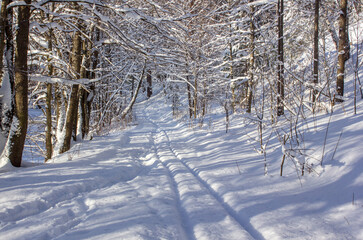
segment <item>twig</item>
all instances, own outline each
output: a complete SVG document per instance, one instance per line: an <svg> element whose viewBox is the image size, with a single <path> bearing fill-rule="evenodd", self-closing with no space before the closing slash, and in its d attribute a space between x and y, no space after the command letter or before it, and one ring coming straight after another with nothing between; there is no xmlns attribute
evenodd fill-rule
<svg viewBox="0 0 363 240"><path fill-rule="evenodd" d="M238 168L239 175L243 175L242 174L239 167L238 161L236 159L237 170Z"/></svg>
<svg viewBox="0 0 363 240"><path fill-rule="evenodd" d="M342 135L343 131L344 130L342 130L339 137L336 145L332 156L331 160L333 160L337 149Z"/></svg>
<svg viewBox="0 0 363 240"><path fill-rule="evenodd" d="M332 118L333 111L331 111L331 112L327 126L325 137L324 142L323 148L322 157L320 165L322 166L323 164L324 155L325 149L327 138L329 126L331 121L331 116Z"/></svg>
<svg viewBox="0 0 363 240"><path fill-rule="evenodd" d="M345 216L344 218L348 224L349 226L350 224L347 218Z"/></svg>
<svg viewBox="0 0 363 240"><path fill-rule="evenodd" d="M353 191L352 200L352 205L355 205L355 196Z"/></svg>

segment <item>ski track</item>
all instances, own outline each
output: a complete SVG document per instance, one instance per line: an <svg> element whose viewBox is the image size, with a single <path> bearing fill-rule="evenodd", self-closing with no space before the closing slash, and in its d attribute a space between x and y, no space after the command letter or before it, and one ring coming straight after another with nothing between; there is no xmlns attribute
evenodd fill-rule
<svg viewBox="0 0 363 240"><path fill-rule="evenodd" d="M35 239L53 239L64 234L69 230L75 227L82 222L89 213L89 208L86 203L87 196L95 192L111 188L121 182L129 181L136 177L140 173L136 173L130 178L126 178L122 177L114 179L101 178L99 177L90 181L82 181L82 184L64 185L60 188L48 192L50 193L37 199L17 205L13 208L9 208L0 213L0 233L14 227L14 224L28 222L30 226L34 217L41 219L47 219L47 225L52 226L48 231L33 235ZM56 215L52 214L56 211Z"/></svg>
<svg viewBox="0 0 363 240"><path fill-rule="evenodd" d="M100 239L92 226L102 220L102 213L118 209L121 213L112 215L111 219L125 225L125 230L118 230L112 225L108 236L118 239L176 239L184 240L245 239L264 239L260 233L245 219L237 214L209 184L201 177L197 168L191 168L172 145L169 135L170 128L164 124L160 116L151 115L147 108L152 106L154 97L150 101L136 109L140 123L139 127L117 138L99 156L113 156L110 164L107 157L100 162L96 161L87 163L92 165L86 171L85 179L82 174L69 177L61 175L69 168L73 168L76 174L83 166L73 161L63 164L60 172L52 172L54 168L48 166L25 174L44 173L44 177L59 173L48 187L41 180L29 184L30 189L34 186L46 190L37 196L26 197L17 204L0 209L0 239L22 239L26 236L32 239ZM140 220L135 222L126 216L141 214ZM11 184L3 191L18 191ZM128 158L125 165L118 159ZM121 145L127 146L121 153ZM153 192L155 188L164 190L157 192ZM90 173L95 172L96 176L90 177ZM132 172L124 176L129 168ZM91 160L95 157L91 151ZM152 225L148 219L154 219Z"/></svg>
<svg viewBox="0 0 363 240"><path fill-rule="evenodd" d="M82 222L89 213L89 208L86 203L87 196L95 192L105 189L111 188L115 185L121 182L126 182L132 180L140 174L140 170L133 172L125 177L117 172L117 168L111 168L106 170L109 178L100 175L87 179L78 179L77 177L65 180L61 177L54 182L52 188L46 188L42 195L25 202L6 208L0 209L0 230L2 237L11 235L11 239L21 239L23 238L12 235L11 231L19 224L27 226L26 229L32 237L32 239L53 239L64 234L69 230L74 228ZM36 224L45 224L50 228L45 232L39 231L38 233ZM124 141L125 138L119 141L120 144L126 144L128 140ZM44 220L38 223L33 221L40 219ZM125 166L121 165L120 170L124 170ZM107 151L117 151L117 149L110 149ZM49 171L45 165L44 172ZM16 189L16 187L10 187L7 189ZM95 167L98 168L103 166L101 165Z"/></svg>
<svg viewBox="0 0 363 240"><path fill-rule="evenodd" d="M164 129L163 131L162 131L167 139L170 150L173 154L182 164L208 191L218 202L230 216L231 217L239 224L241 228L245 229L253 238L254 239L259 239L263 240L264 238L249 222L245 220L236 213L223 199L201 176L199 176L199 170L197 169L192 169L177 153L175 149L171 147L171 142L167 133Z"/></svg>
<svg viewBox="0 0 363 240"><path fill-rule="evenodd" d="M108 188L122 180L125 181L126 180L122 178L112 181L107 181L103 184L97 185L94 183L100 181L100 178L90 182L84 182L81 184L68 185L64 185L60 188L55 189L50 191L49 194L40 198L17 205L13 208L8 208L3 212L0 213L0 219L3 221L16 221L20 220L40 214L49 210L63 203L82 196L84 194L99 190L103 188ZM73 191L68 191L71 189ZM137 175L133 176L136 177Z"/></svg>
<svg viewBox="0 0 363 240"><path fill-rule="evenodd" d="M238 216L236 212L228 205L224 201L197 173L186 164L171 145L171 142L166 130L163 128L143 110L144 115L146 120L150 122L155 128L154 144L158 159L168 171L180 204L179 211L182 217L186 231L189 239L264 239L260 233L248 222ZM216 222L209 218L211 208L216 217Z"/></svg>
<svg viewBox="0 0 363 240"><path fill-rule="evenodd" d="M173 188L173 191L177 199L176 200L178 214L181 220L181 226L183 230L183 232L188 239L192 240L196 239L192 231L190 224L187 219L187 214L185 210L181 207L182 203L181 202L181 196L179 191L178 190L178 185L170 170L169 169L161 159L159 151L159 147L156 145L155 140L156 142L155 136L158 132L152 132L152 137L153 149L158 161L163 167L167 172L170 181ZM148 118L144 119L148 121L157 129L157 125ZM143 111L144 115L145 116L146 116L145 111Z"/></svg>

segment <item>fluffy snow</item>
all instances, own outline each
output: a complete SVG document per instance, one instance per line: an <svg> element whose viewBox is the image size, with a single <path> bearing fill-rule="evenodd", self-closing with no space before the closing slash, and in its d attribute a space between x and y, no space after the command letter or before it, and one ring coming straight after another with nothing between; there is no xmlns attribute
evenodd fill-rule
<svg viewBox="0 0 363 240"><path fill-rule="evenodd" d="M362 101L358 102L358 115L352 115L352 103L343 108L336 106L328 129L323 166L314 166L314 170L302 177L297 176L293 161L286 161L283 178L278 175L281 158L281 147L274 138L266 145L268 170L268 175L264 176L264 158L254 151L252 138L256 135L255 129L248 129L238 115L232 116L229 132L225 133L224 115L216 112L203 127L190 128L185 121L174 120L163 95L159 94L148 100L137 104L135 111L138 124L123 131L76 143L70 151L56 157L45 164L29 164L21 169L3 168L0 174L0 239L191 239L363 239L363 165L362 144L363 140ZM310 155L320 159L329 116L323 113L306 122L310 127L305 136L306 149L312 149Z"/></svg>

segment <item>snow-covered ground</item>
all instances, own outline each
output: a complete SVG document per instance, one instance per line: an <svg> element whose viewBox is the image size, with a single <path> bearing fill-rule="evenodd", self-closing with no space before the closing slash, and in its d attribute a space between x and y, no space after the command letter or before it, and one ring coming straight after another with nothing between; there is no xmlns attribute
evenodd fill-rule
<svg viewBox="0 0 363 240"><path fill-rule="evenodd" d="M217 114L202 128L191 128L182 121L173 120L170 109L163 96L159 94L150 100L139 103L136 107L137 125L123 131L75 144L70 151L51 160L48 164L34 165L0 173L0 239L191 239L363 239L363 165L362 144L363 140L362 101L359 101L358 115L353 116L351 106L344 108L336 107L329 126L323 167L316 166L314 171L299 178L291 161L286 162L283 178L279 176L281 149L273 138L267 148L268 175L264 176L264 159L254 151L251 141L255 133L247 129L237 116L233 116L229 132L225 134L224 117ZM329 115L322 114L306 123L311 126L305 138L306 149L313 149L312 155L320 156L325 136ZM338 145L341 129L343 131Z"/></svg>

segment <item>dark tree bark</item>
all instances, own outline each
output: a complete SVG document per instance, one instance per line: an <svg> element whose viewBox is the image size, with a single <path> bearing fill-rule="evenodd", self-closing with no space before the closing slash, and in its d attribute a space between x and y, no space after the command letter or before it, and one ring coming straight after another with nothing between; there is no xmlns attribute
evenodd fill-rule
<svg viewBox="0 0 363 240"><path fill-rule="evenodd" d="M83 140L85 136L86 107L88 92L83 88L82 87L79 91L79 108L80 106L79 112L80 120L79 118L80 124L80 128L82 136L81 136ZM80 74L80 79L89 78L89 74L88 71L90 63L89 62L89 51L86 49L90 46L88 44L89 40L85 40L83 41L82 42L82 51L85 55L84 54L85 61L82 62L86 65L81 67ZM78 132L73 132L75 137L77 133ZM76 130L74 131L77 131L77 128L73 128Z"/></svg>
<svg viewBox="0 0 363 240"><path fill-rule="evenodd" d="M4 27L5 35L5 66L8 70L3 72L8 74L7 75L10 86L10 93L9 91L10 99L10 105L7 109L3 109L4 102L0 101L0 126L4 136L8 138L9 131L11 126L14 113L15 104L14 93L15 89L14 78L14 54L13 27L13 11L11 7L7 12L6 19ZM5 75L1 76L5 78ZM8 1L9 3L12 1Z"/></svg>
<svg viewBox="0 0 363 240"><path fill-rule="evenodd" d="M66 120L64 128L65 134L63 143L60 149L60 153L63 153L69 150L71 146L72 133L76 123L78 111L79 96L78 92L79 92L79 84L73 84L71 94L66 116ZM81 53L82 47L82 42L81 35L79 31L74 33L73 40L73 47L71 57L71 65L75 74L77 79L80 79L80 74L82 57Z"/></svg>
<svg viewBox="0 0 363 240"><path fill-rule="evenodd" d="M336 88L337 96L335 100L337 102L342 102L343 100L342 98L344 94L344 87L345 67L345 63L348 57L349 53L348 42L347 21L348 16L347 15L347 0L341 0L340 3L339 29L339 37L338 58L338 64L337 77Z"/></svg>
<svg viewBox="0 0 363 240"><path fill-rule="evenodd" d="M73 84L71 93L70 100L67 111L65 124L64 128L65 134L63 144L60 150L60 153L63 153L69 150L71 145L71 141L74 124L77 116L78 102L78 95L79 85L74 85Z"/></svg>
<svg viewBox="0 0 363 240"><path fill-rule="evenodd" d="M152 79L151 70L148 70L147 73L147 96L149 99L152 95Z"/></svg>
<svg viewBox="0 0 363 240"><path fill-rule="evenodd" d="M202 114L203 118L206 114L207 100L207 83L205 82L203 82L203 98L201 104Z"/></svg>
<svg viewBox="0 0 363 240"><path fill-rule="evenodd" d="M283 48L284 44L283 39L284 32L283 31L283 23L284 5L284 1L282 0L278 0L278 77L277 88L278 92L277 101L277 116L285 115L284 114L284 102L283 104L284 98L284 52Z"/></svg>
<svg viewBox="0 0 363 240"><path fill-rule="evenodd" d="M3 73L4 73L3 68L3 60L5 44L5 30L7 19L7 6L9 2L9 0L2 0L1 4L0 21L0 67L0 87L2 83Z"/></svg>
<svg viewBox="0 0 363 240"><path fill-rule="evenodd" d="M62 126L60 126L61 115L62 103L62 96L60 84L56 83L54 85L54 93L55 109L56 121L56 125L57 129L59 126L61 130L62 128Z"/></svg>
<svg viewBox="0 0 363 240"><path fill-rule="evenodd" d="M82 139L84 139L86 134L85 131L86 109L87 91L82 88L79 92L79 103L80 101L79 108L80 106L79 112L81 124L81 129Z"/></svg>
<svg viewBox="0 0 363 240"><path fill-rule="evenodd" d="M52 85L51 83L47 83L46 102L46 153L45 161L46 161L52 158L53 153L52 132ZM51 61L52 61L51 55L53 50L53 46L52 42L53 38L53 31L50 27L49 31L48 42L48 49L49 53L48 60L48 73L50 77L53 77L54 67ZM48 15L47 17L50 23L54 19ZM52 4L52 11L54 8L54 4Z"/></svg>
<svg viewBox="0 0 363 240"><path fill-rule="evenodd" d="M198 85L197 76L198 75L194 74L194 98L193 102L194 110L193 109L194 115L194 119L198 118L197 117L198 105Z"/></svg>
<svg viewBox="0 0 363 240"><path fill-rule="evenodd" d="M47 83L46 102L46 156L45 161L46 161L52 158L53 151L52 136L52 104L51 106L52 98L52 85L51 83Z"/></svg>
<svg viewBox="0 0 363 240"><path fill-rule="evenodd" d="M316 86L319 82L319 14L320 0L315 0L315 7L314 26L314 51L313 56L314 54L313 74L314 84L315 88L316 88ZM314 102L316 101L316 97L318 93L317 89L314 89L312 101Z"/></svg>
<svg viewBox="0 0 363 240"><path fill-rule="evenodd" d="M186 79L188 79L187 86L188 101L189 111L189 118L192 118L193 114L193 103L191 95L191 89L190 85L189 78Z"/></svg>
<svg viewBox="0 0 363 240"><path fill-rule="evenodd" d="M86 138L89 134L90 128L90 121L92 105L95 93L94 94L95 88L94 84L89 84L86 89L88 90L82 89L80 97L81 107L82 130L81 128L82 135L82 139ZM84 47L84 51L86 54L85 68L82 68L81 77L84 78L92 79L96 78L95 72L98 66L99 59L98 58L99 53L97 49L92 52L94 48L92 41L86 41ZM94 42L99 42L100 38L100 29L92 27L90 31L91 33L95 32L92 36ZM90 71L88 71L89 68L93 69Z"/></svg>
<svg viewBox="0 0 363 240"><path fill-rule="evenodd" d="M16 128L16 132L11 132L9 138L9 159L13 166L20 167L21 165L23 150L27 131L28 121L28 72L27 57L29 41L29 29L30 7L31 0L24 0L27 5L19 7L18 16L18 24L16 38L15 65L15 118L13 121L14 128Z"/></svg>
<svg viewBox="0 0 363 240"><path fill-rule="evenodd" d="M134 92L132 99L126 107L120 114L122 119L125 119L127 115L132 109L133 106L136 101L136 99L141 88L142 83L145 76L146 70L145 72L146 66L146 61L145 61L141 76L138 84L136 88L135 94Z"/></svg>
<svg viewBox="0 0 363 240"><path fill-rule="evenodd" d="M90 127L90 123L92 104L94 98L95 92L95 88L94 84L90 84L89 87L89 91L85 91L84 102L84 110L83 123L82 134L82 138L84 138L89 135ZM91 67L93 71L89 72L87 72L87 77L91 79L95 79L96 77L95 72L98 66L99 61L98 57L99 53L97 49L92 52L89 50L93 49L93 45L92 42L88 41L88 49L89 59L87 65L91 66ZM99 42L100 38L100 31L97 27L96 29L94 38L95 42Z"/></svg>
<svg viewBox="0 0 363 240"><path fill-rule="evenodd" d="M81 110L80 108L81 123L81 127L82 139L83 139L88 135L89 131L90 114L91 110L91 105L93 98L94 85L93 84L89 84L87 88L88 89L81 89L80 92L80 102ZM81 78L91 79L94 78L92 74L89 70L91 66L92 54L93 45L91 41L85 40L83 44L83 51L85 54L85 59L84 64L86 65L82 67L81 72ZM93 62L93 67L97 67L97 62L95 66ZM92 29L91 32L93 31Z"/></svg>

